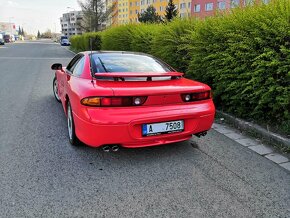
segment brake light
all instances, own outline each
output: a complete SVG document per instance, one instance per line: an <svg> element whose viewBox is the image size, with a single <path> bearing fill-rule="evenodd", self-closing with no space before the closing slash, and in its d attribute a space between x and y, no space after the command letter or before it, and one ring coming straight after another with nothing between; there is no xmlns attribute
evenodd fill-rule
<svg viewBox="0 0 290 218"><path fill-rule="evenodd" d="M147 98L148 97L89 97L81 100L81 104L86 106L101 107L113 107L132 106L140 106L144 104Z"/></svg>
<svg viewBox="0 0 290 218"><path fill-rule="evenodd" d="M181 96L183 101L186 102L190 102L204 100L211 99L212 97L212 91L206 91L204 92L193 93L183 94Z"/></svg>

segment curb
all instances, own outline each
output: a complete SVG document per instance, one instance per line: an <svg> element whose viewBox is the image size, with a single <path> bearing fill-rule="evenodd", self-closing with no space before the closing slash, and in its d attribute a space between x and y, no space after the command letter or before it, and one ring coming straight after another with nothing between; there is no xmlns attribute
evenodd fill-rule
<svg viewBox="0 0 290 218"><path fill-rule="evenodd" d="M241 119L233 117L233 116L218 110L215 112L229 121L234 127L244 131L254 133L258 135L258 136L262 138L267 142L271 144L272 143L276 144L281 145L290 149L290 139L277 134L269 131L265 129L258 125L254 124L250 122L247 122Z"/></svg>

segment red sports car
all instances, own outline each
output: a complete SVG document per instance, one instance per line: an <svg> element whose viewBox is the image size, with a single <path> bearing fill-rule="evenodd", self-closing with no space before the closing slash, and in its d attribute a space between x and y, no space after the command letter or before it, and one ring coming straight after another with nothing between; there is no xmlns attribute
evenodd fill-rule
<svg viewBox="0 0 290 218"><path fill-rule="evenodd" d="M98 147L103 146L104 151L116 151L121 147L133 148L160 145L188 140L193 135L202 136L210 129L214 120L215 110L210 87L202 83L184 78L182 73L177 72L170 66L158 59L146 54L126 52L100 52L83 52L76 55L66 67L58 63L52 65L51 69L56 70L53 82L53 90L56 100L61 102L67 118L69 140L72 145L77 145L80 141L92 147Z"/></svg>

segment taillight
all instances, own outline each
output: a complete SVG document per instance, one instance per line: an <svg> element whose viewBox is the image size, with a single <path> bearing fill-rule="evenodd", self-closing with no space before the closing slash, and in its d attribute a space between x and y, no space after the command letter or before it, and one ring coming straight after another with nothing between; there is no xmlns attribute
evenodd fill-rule
<svg viewBox="0 0 290 218"><path fill-rule="evenodd" d="M89 97L81 100L81 104L85 105L85 106L104 107L113 107L132 106L140 106L144 104L147 98L148 97Z"/></svg>
<svg viewBox="0 0 290 218"><path fill-rule="evenodd" d="M212 97L212 92L210 91L206 91L204 92L190 93L186 94L182 94L181 96L183 101L186 102L198 101L203 100L211 99Z"/></svg>

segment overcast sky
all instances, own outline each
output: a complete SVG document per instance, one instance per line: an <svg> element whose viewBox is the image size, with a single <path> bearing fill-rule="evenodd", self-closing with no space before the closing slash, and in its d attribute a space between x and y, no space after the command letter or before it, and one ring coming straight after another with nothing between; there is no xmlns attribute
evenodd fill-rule
<svg viewBox="0 0 290 218"><path fill-rule="evenodd" d="M59 19L62 15L62 14L73 10L66 7L70 7L79 10L80 8L76 0L0 0L0 22L9 22L9 20L14 23L15 22L17 29L19 25L24 28L24 30L30 33L36 34L39 29L41 33L47 30L47 29L51 29L54 33L54 31L60 32L61 28Z"/></svg>

